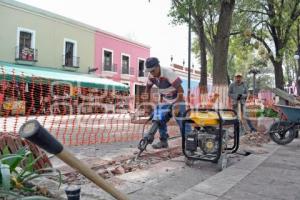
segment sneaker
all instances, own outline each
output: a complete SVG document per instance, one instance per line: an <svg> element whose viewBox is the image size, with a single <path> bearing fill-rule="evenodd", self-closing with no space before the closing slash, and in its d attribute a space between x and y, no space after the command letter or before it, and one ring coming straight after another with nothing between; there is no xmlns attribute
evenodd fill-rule
<svg viewBox="0 0 300 200"><path fill-rule="evenodd" d="M166 141L162 141L162 140L158 142L157 143L152 145L153 148L155 149L168 148L168 142Z"/></svg>

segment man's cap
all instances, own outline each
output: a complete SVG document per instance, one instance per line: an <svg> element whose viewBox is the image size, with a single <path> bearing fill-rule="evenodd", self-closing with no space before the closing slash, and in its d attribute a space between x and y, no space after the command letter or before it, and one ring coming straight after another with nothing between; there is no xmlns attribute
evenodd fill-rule
<svg viewBox="0 0 300 200"><path fill-rule="evenodd" d="M148 59L147 57L146 64L146 70L144 71L149 72L150 72L155 69L155 68L159 66L159 60L155 57L149 57Z"/></svg>
<svg viewBox="0 0 300 200"><path fill-rule="evenodd" d="M238 72L236 74L235 72L235 77L239 76L242 77L243 77L242 73Z"/></svg>

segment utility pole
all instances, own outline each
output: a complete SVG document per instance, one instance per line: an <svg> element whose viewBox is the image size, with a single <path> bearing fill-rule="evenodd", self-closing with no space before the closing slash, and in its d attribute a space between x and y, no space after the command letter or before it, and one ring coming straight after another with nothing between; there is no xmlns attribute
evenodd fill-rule
<svg viewBox="0 0 300 200"><path fill-rule="evenodd" d="M253 74L253 96L255 96L256 86L256 75L260 73L260 71L254 68L250 70L249 73L249 74Z"/></svg>
<svg viewBox="0 0 300 200"><path fill-rule="evenodd" d="M190 73L191 69L191 6L192 0L189 0L189 4L188 21L188 93L187 91L188 99L188 103L190 103L190 92L191 82L190 84L191 80L190 81L191 77L191 71Z"/></svg>
<svg viewBox="0 0 300 200"><path fill-rule="evenodd" d="M296 71L296 84L297 94L299 97L300 93L300 60L299 58L297 59L298 63L298 69ZM298 19L297 34L297 53L299 57L300 55L300 35L299 30L300 22Z"/></svg>

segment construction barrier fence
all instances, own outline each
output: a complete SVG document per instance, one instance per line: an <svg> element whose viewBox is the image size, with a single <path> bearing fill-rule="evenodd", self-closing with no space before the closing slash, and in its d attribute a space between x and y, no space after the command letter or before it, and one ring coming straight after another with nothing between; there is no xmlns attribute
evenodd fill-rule
<svg viewBox="0 0 300 200"><path fill-rule="evenodd" d="M144 124L150 116L145 111L145 107L149 105L154 106L159 100L159 96L156 92L152 97L152 103L148 102L146 97L142 94L131 94L127 91L120 91L112 89L98 88L90 88L82 87L79 85L75 86L66 81L55 81L33 76L15 75L13 71L8 72L2 67L0 70L0 134L11 134L16 135L21 125L25 122L32 119L37 119L54 136L65 145L85 145L129 141L138 141L142 136L142 131L149 128L150 122L144 128ZM199 88L194 89L191 93L191 97L187 107L229 108L230 104L228 97L228 86L215 86L210 93L201 94ZM180 135L179 129L174 119L169 122L168 131L170 137ZM272 97L266 91L265 97L271 102Z"/></svg>

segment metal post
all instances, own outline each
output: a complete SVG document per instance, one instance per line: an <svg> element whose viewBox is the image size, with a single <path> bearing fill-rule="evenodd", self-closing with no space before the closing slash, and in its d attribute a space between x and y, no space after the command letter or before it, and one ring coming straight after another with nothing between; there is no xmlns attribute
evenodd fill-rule
<svg viewBox="0 0 300 200"><path fill-rule="evenodd" d="M188 21L189 19L188 28L188 93L187 91L188 99L188 103L190 103L190 85L191 87L190 83L191 79L190 81L191 76L190 72L191 68L191 0L189 2L189 6Z"/></svg>
<svg viewBox="0 0 300 200"><path fill-rule="evenodd" d="M297 95L300 96L300 59L296 60L298 61L298 69L296 71L296 83ZM297 53L300 57L300 34L299 32L300 20L298 20L297 33L297 44L298 42L297 46L298 45Z"/></svg>
<svg viewBox="0 0 300 200"><path fill-rule="evenodd" d="M253 73L253 96L255 96L256 84L256 73Z"/></svg>

